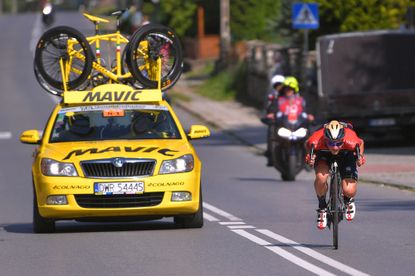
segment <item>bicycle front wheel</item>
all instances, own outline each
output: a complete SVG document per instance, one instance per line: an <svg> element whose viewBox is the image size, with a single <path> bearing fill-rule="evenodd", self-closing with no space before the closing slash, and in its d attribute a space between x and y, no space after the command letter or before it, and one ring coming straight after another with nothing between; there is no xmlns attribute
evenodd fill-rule
<svg viewBox="0 0 415 276"><path fill-rule="evenodd" d="M84 35L75 29L65 26L58 26L50 29L43 34L36 46L35 57L34 61L36 70L35 74L39 74L44 82L45 82L54 89L54 92L48 91L54 94L59 94L63 92L65 81L68 90L76 89L80 85L85 82L91 72L93 56L92 51ZM41 84L44 89L46 87Z"/></svg>
<svg viewBox="0 0 415 276"><path fill-rule="evenodd" d="M339 207L338 198L338 189L340 184L340 178L338 174L334 174L334 175L331 180L330 186L330 190L331 202L330 200L331 215L333 235L333 245L334 249L338 249L338 240L339 232L338 234L339 222L339 214L338 205Z"/></svg>
<svg viewBox="0 0 415 276"><path fill-rule="evenodd" d="M127 48L126 56L128 69L132 74L144 87L151 88L157 88L158 82L158 78L157 74L159 70L156 59L161 58L161 88L163 91L173 86L179 78L182 72L183 60L182 47L179 39L172 29L162 25L154 24L146 24L135 32L132 37Z"/></svg>

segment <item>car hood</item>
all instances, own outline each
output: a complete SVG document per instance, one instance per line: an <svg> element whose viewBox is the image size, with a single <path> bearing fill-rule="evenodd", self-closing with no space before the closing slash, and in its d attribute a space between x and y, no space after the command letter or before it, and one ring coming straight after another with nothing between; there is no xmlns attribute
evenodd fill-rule
<svg viewBox="0 0 415 276"><path fill-rule="evenodd" d="M42 157L52 158L59 161L70 162L75 162L85 160L93 160L119 157L128 158L138 158L162 160L169 159L173 159L189 153L194 153L193 149L187 141L179 140L148 141L131 141L115 140L113 141L85 142L70 142L47 144L41 153Z"/></svg>

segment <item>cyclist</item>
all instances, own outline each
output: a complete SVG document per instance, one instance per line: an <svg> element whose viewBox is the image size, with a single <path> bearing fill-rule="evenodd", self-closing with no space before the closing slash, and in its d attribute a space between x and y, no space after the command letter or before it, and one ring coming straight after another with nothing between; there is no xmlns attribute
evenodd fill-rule
<svg viewBox="0 0 415 276"><path fill-rule="evenodd" d="M321 128L315 131L306 142L307 153L306 156L306 163L315 168L315 178L314 185L319 205L318 211L317 228L324 229L327 225L327 208L326 195L328 188L327 182L329 175L329 171L328 160L334 156L336 156L342 181L343 192L346 209L346 220L352 221L356 214L356 207L354 199L356 192L358 177L356 165L360 167L365 163L364 152L364 141L358 137L351 124L332 120ZM360 159L357 158L355 150L358 145L360 148ZM309 153L313 145L315 153L311 157Z"/></svg>

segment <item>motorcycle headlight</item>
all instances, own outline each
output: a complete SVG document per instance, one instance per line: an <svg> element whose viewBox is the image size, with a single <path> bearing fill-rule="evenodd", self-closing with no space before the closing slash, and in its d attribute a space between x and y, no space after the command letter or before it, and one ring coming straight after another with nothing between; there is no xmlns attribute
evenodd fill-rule
<svg viewBox="0 0 415 276"><path fill-rule="evenodd" d="M173 173L188 172L194 169L194 160L192 155L190 154L186 154L176 159L168 160L163 161L160 168L159 173L160 174L168 174Z"/></svg>
<svg viewBox="0 0 415 276"><path fill-rule="evenodd" d="M304 138L307 134L307 129L305 128L300 128L298 129L292 133L294 137L295 135L298 138Z"/></svg>
<svg viewBox="0 0 415 276"><path fill-rule="evenodd" d="M279 128L277 134L282 137L284 138L288 138L290 137L292 133L289 129L282 127L283 128Z"/></svg>
<svg viewBox="0 0 415 276"><path fill-rule="evenodd" d="M42 11L44 15L49 15L52 11L52 6L50 5L46 5L43 9L43 11Z"/></svg>
<svg viewBox="0 0 415 276"><path fill-rule="evenodd" d="M47 176L78 176L77 172L73 164L71 163L65 163L56 161L52 159L47 158L43 158L41 161L41 173Z"/></svg>

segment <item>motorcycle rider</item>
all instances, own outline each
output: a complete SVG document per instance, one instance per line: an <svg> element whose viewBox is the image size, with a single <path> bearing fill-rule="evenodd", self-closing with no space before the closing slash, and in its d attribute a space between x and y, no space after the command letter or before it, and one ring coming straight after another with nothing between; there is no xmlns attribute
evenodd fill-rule
<svg viewBox="0 0 415 276"><path fill-rule="evenodd" d="M329 170L328 160L336 155L342 181L342 185L344 198L344 202L346 207L346 219L351 222L356 214L355 198L358 179L358 172L356 166L361 166L365 164L364 149L364 141L357 136L356 132L352 129L352 125L342 122L336 120L332 120L321 128L315 131L306 142L306 147L307 151L306 158L306 163L315 168L315 178L314 185L319 204L317 211L318 215L317 222L317 227L322 230L327 226L327 208L326 195L328 188L327 180L330 175ZM355 150L358 145L360 148L360 158L357 158ZM313 146L314 152L312 156L309 154Z"/></svg>
<svg viewBox="0 0 415 276"><path fill-rule="evenodd" d="M308 121L314 121L314 115L305 113L306 103L305 99L299 95L299 86L298 82L296 78L292 76L286 76L281 86L280 95L273 104L269 106L268 111L267 118L274 120L279 117L286 115L290 118L291 114L297 116L298 114L302 114L307 117ZM267 144L268 160L267 166L272 166L271 149L271 141L275 131L270 126Z"/></svg>

